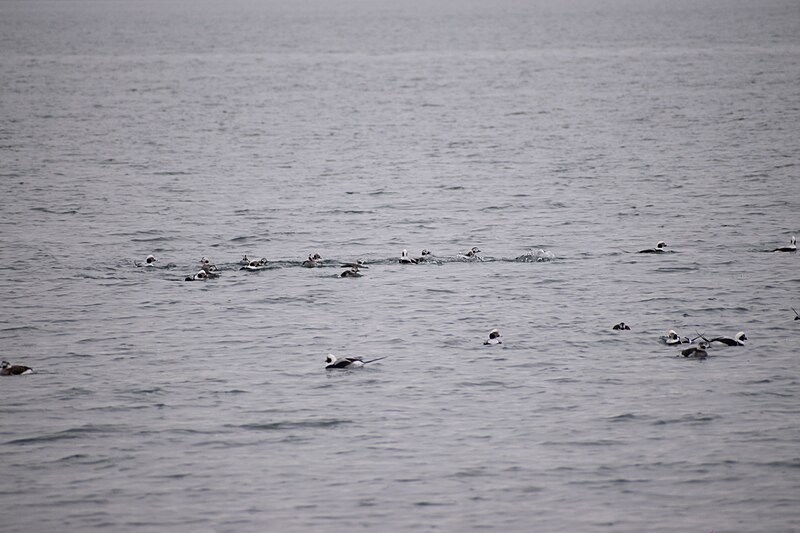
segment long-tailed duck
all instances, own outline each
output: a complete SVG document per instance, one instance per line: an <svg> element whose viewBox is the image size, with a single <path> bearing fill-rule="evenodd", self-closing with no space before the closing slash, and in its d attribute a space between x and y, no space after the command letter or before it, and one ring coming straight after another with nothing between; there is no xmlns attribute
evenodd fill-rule
<svg viewBox="0 0 800 533"><path fill-rule="evenodd" d="M200 270L193 276L187 276L184 281L204 281L208 279L209 275L205 270Z"/></svg>
<svg viewBox="0 0 800 533"><path fill-rule="evenodd" d="M6 361L2 361L0 364L0 375L4 376L17 375L29 374L33 373L33 369L27 366L21 365L13 365Z"/></svg>
<svg viewBox="0 0 800 533"><path fill-rule="evenodd" d="M318 266L318 262L322 260L322 258L318 252L314 254L309 254L307 260L303 261L302 265L303 267L312 268Z"/></svg>
<svg viewBox="0 0 800 533"><path fill-rule="evenodd" d="M385 356L365 361L359 356L339 358L334 355L329 353L325 360L327 364L325 369L345 369L360 368L367 364L386 358Z"/></svg>
<svg viewBox="0 0 800 533"><path fill-rule="evenodd" d="M668 345L674 345L683 343L688 344L692 341L687 337L681 337L673 330L669 330L666 336L661 336L660 339L663 342Z"/></svg>
<svg viewBox="0 0 800 533"><path fill-rule="evenodd" d="M421 256L416 258L415 259L417 263L424 262L428 261L428 260L432 259L432 254L429 250L425 249L423 249L421 253Z"/></svg>
<svg viewBox="0 0 800 533"><path fill-rule="evenodd" d="M407 249L403 249L400 256L399 261L400 264L417 264L417 260L410 257L409 257Z"/></svg>
<svg viewBox="0 0 800 533"><path fill-rule="evenodd" d="M495 328L490 331L487 338L483 344L486 345L498 344L502 344L502 341L500 339L501 335L498 329Z"/></svg>
<svg viewBox="0 0 800 533"><path fill-rule="evenodd" d="M790 245L781 247L779 247L773 250L775 252L796 252L797 249L796 244L796 240L795 235L791 237Z"/></svg>
<svg viewBox="0 0 800 533"><path fill-rule="evenodd" d="M744 331L739 331L733 338L722 336L715 337L706 341L710 344L716 342L728 346L742 346L746 345L744 341L748 340L746 335Z"/></svg>
<svg viewBox="0 0 800 533"><path fill-rule="evenodd" d="M684 357L699 358L706 358L708 355L707 349L708 347L705 343L701 343L696 346L692 346L685 349L681 350L680 354Z"/></svg>
<svg viewBox="0 0 800 533"><path fill-rule="evenodd" d="M658 241L655 248L652 248L641 250L637 253L661 253L665 252L664 248L668 246L667 245L664 241Z"/></svg>

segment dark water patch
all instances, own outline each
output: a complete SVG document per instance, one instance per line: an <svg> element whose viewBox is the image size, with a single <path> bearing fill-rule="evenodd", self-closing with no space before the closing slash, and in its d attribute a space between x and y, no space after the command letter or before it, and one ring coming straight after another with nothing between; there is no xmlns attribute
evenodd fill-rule
<svg viewBox="0 0 800 533"><path fill-rule="evenodd" d="M193 174L187 171L154 171L151 175L162 176L188 176Z"/></svg>
<svg viewBox="0 0 800 533"><path fill-rule="evenodd" d="M78 214L80 210L80 206L72 209L64 209L58 210L45 207L32 207L31 211L41 212L49 214L66 215L71 215Z"/></svg>
<svg viewBox="0 0 800 533"><path fill-rule="evenodd" d="M722 418L721 416L699 414L687 415L678 418L654 420L653 425L687 424L692 425L703 425L708 424Z"/></svg>
<svg viewBox="0 0 800 533"><path fill-rule="evenodd" d="M336 419L323 419L323 420L291 422L293 421L278 422L259 424L255 423L236 426L226 425L223 427L237 427L243 429L254 431L275 431L299 429L330 428L352 423L352 420Z"/></svg>
<svg viewBox="0 0 800 533"><path fill-rule="evenodd" d="M117 427L106 425L97 426L91 425L87 425L82 427L74 428L50 434L7 441L5 444L10 445L19 445L44 444L62 440L70 440L81 439L95 434L114 433L121 431Z"/></svg>

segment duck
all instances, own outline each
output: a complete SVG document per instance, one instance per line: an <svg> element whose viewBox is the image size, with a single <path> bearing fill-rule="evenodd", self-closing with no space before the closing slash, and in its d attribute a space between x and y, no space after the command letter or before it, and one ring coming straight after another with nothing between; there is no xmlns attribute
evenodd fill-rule
<svg viewBox="0 0 800 533"><path fill-rule="evenodd" d="M425 262L431 259L432 259L432 253L428 250L426 249L422 249L420 257L415 258L416 262L418 263Z"/></svg>
<svg viewBox="0 0 800 533"><path fill-rule="evenodd" d="M267 258L262 258L259 260L252 260L246 265L240 268L240 270L251 270L249 271L263 270L266 266L268 262Z"/></svg>
<svg viewBox="0 0 800 533"><path fill-rule="evenodd" d="M209 275L206 271L201 269L201 270L197 272L194 276L187 276L184 281L204 281L208 279Z"/></svg>
<svg viewBox="0 0 800 533"><path fill-rule="evenodd" d="M403 249L400 256L399 261L400 264L417 264L418 260L409 257L407 249Z"/></svg>
<svg viewBox="0 0 800 533"><path fill-rule="evenodd" d="M787 246L779 247L773 250L773 252L796 252L797 249L796 244L796 237L792 236L790 241L790 245Z"/></svg>
<svg viewBox="0 0 800 533"><path fill-rule="evenodd" d="M386 358L386 356L380 357L365 361L359 356L339 358L329 352L325 360L327 370L336 369L345 369L360 368L369 363L381 360Z"/></svg>
<svg viewBox="0 0 800 533"><path fill-rule="evenodd" d="M239 262L240 265L248 265L250 262L251 261L246 254L245 254Z"/></svg>
<svg viewBox="0 0 800 533"><path fill-rule="evenodd" d="M614 330L629 330L631 329L628 325L623 322L619 322L621 323L616 324L611 328Z"/></svg>
<svg viewBox="0 0 800 533"><path fill-rule="evenodd" d="M652 248L641 250L637 253L663 253L665 252L664 248L668 246L667 245L664 241L658 241L655 248Z"/></svg>
<svg viewBox="0 0 800 533"><path fill-rule="evenodd" d="M486 345L498 344L502 344L502 341L500 339L501 335L498 329L494 328L489 332L487 340L485 340L483 344Z"/></svg>
<svg viewBox="0 0 800 533"><path fill-rule="evenodd" d="M683 343L687 344L692 343L688 337L681 337L673 330L669 330L666 336L661 336L660 339L663 342L668 345L674 345Z"/></svg>
<svg viewBox="0 0 800 533"><path fill-rule="evenodd" d="M532 250L522 255L515 258L515 261L520 262L546 262L551 261L555 259L555 255L551 252L543 249L535 249L537 250Z"/></svg>
<svg viewBox="0 0 800 533"><path fill-rule="evenodd" d="M151 254L146 257L144 265L147 266L155 266L155 263L157 260L154 255Z"/></svg>
<svg viewBox="0 0 800 533"><path fill-rule="evenodd" d="M349 268L341 273L340 277L361 277L362 275L359 271L359 267L356 265L351 265ZM347 265L342 265L345 266Z"/></svg>
<svg viewBox="0 0 800 533"><path fill-rule="evenodd" d="M696 346L692 346L685 349L681 350L680 354L684 357L689 358L705 358L709 356L707 350L708 346L704 343L700 343Z"/></svg>
<svg viewBox="0 0 800 533"><path fill-rule="evenodd" d="M314 254L309 254L307 260L303 261L302 265L303 267L312 268L318 266L318 262L322 260L322 258L318 252Z"/></svg>
<svg viewBox="0 0 800 533"><path fill-rule="evenodd" d="M744 346L746 341L748 339L744 331L739 331L733 338L722 336L715 337L711 339L703 339L709 344L716 342L728 346Z"/></svg>
<svg viewBox="0 0 800 533"><path fill-rule="evenodd" d="M800 315L793 307L792 309L796 315L794 319L795 320L800 320Z"/></svg>
<svg viewBox="0 0 800 533"><path fill-rule="evenodd" d="M29 374L33 373L33 369L27 366L21 365L13 365L6 361L2 361L0 364L0 375L4 376Z"/></svg>

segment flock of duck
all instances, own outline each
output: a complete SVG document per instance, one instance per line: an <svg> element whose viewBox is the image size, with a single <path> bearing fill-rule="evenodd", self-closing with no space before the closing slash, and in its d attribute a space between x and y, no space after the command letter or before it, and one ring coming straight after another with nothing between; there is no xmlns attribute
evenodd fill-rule
<svg viewBox="0 0 800 533"><path fill-rule="evenodd" d="M741 331L732 337L716 336L708 338L699 332L693 339L679 335L675 330L669 330L666 335L659 337L660 341L668 346L689 345L680 351L677 357L703 359L708 357L708 351L713 345L726 346L744 346L747 339L745 332ZM386 357L380 357L368 360L358 356L340 358L333 354L328 354L325 360L327 370L360 368L367 364L381 360ZM187 276L184 281L202 281L219 276L220 270L206 256L200 260L201 269L193 275ZM407 265L438 261L429 250L423 250L419 256L411 257L405 248L400 255L397 263ZM1 361L0 366L0 376L13 376L33 373L33 369L28 366ZM514 260L525 262L537 262L550 261L556 257L549 251L538 249L519 256ZM256 271L268 268L269 262L266 258L252 259L245 255L240 261L240 270ZM354 262L343 263L339 266L345 269L339 277L361 277L360 270L369 268L362 259ZM483 261L480 249L473 246L470 250L455 257L457 261ZM314 253L301 263L302 267L313 268L323 265L323 260L319 253ZM483 344L488 346L502 344L500 331L496 328L491 330ZM636 253L649 254L665 253L667 245L664 241L658 241L655 247L640 250ZM782 246L768 251L777 252L796 252L796 237L792 236L789 246ZM154 267L158 261L153 254L146 256L145 262L135 264L141 267ZM626 331L632 330L628 324L621 322L611 328L615 331ZM800 320L800 314L793 308L795 315L794 320Z"/></svg>

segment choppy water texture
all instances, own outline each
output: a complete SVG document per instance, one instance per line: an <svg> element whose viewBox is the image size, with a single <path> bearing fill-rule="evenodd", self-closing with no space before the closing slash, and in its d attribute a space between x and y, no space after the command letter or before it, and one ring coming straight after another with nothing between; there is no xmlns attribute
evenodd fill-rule
<svg viewBox="0 0 800 533"><path fill-rule="evenodd" d="M357 1L262 2L0 1L1 358L35 367L37 374L1 379L0 492L3 531L457 531L706 532L800 531L800 455L798 350L800 296L797 254L767 253L799 233L800 9L795 1ZM748 333L747 347L713 348L707 361L680 359L657 339L672 327L683 335ZM355 372L325 372L326 353L388 358ZM402 249L431 249L441 261L404 268L395 261ZM185 283L204 255L222 270L219 279ZM361 258L371 264L360 279L341 279L337 263ZM261 272L238 271L242 254L276 261ZM556 255L551 262L520 262L513 259L539 247ZM456 255L476 245L482 250L483 262L458 261ZM301 268L300 261L317 251L327 260L321 268ZM628 253L666 241L671 254ZM488 330L502 330L503 345L482 346ZM150 252L159 258L155 268L136 267ZM630 332L610 331L621 319L633 326Z"/></svg>

